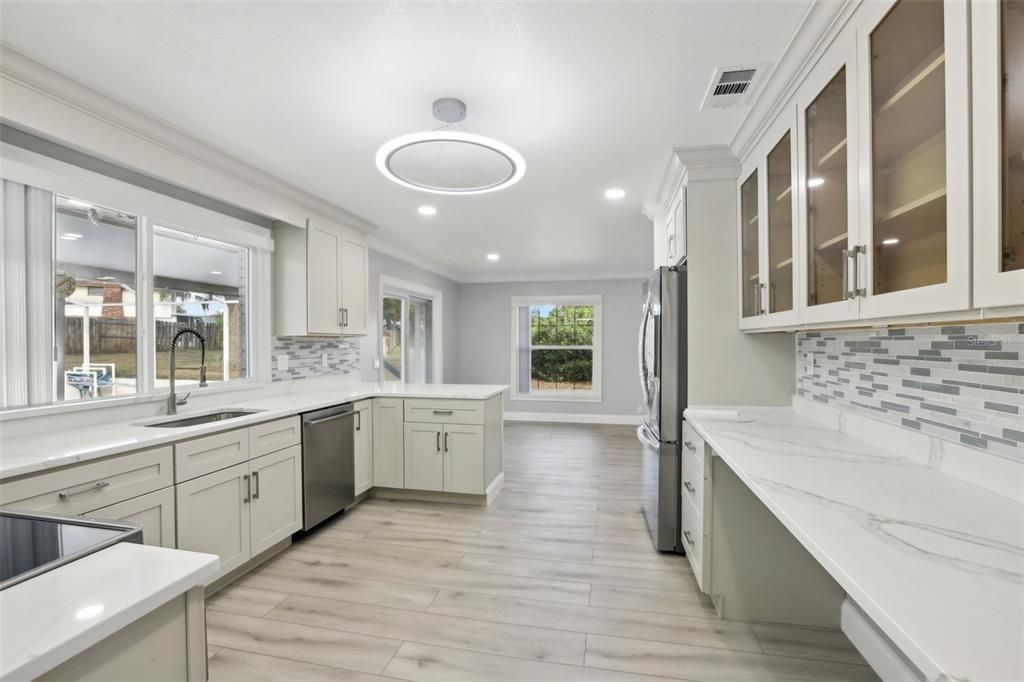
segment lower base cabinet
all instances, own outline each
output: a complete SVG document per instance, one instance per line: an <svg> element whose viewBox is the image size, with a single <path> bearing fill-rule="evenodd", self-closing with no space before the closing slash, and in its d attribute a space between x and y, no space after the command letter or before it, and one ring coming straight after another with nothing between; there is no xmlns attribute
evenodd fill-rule
<svg viewBox="0 0 1024 682"><path fill-rule="evenodd" d="M378 398L372 400L373 407L372 424L373 433L372 442L372 478L374 486L393 488L406 488L403 454L404 450L404 400L393 398Z"/></svg>
<svg viewBox="0 0 1024 682"><path fill-rule="evenodd" d="M251 558L302 528L301 465L301 446L297 445L178 484L176 489L178 549L218 554L221 562L218 578L241 566Z"/></svg>
<svg viewBox="0 0 1024 682"><path fill-rule="evenodd" d="M354 408L356 412L356 423L354 437L355 494L359 495L373 487L374 483L373 474L373 419L372 400L366 400L355 403Z"/></svg>
<svg viewBox="0 0 1024 682"><path fill-rule="evenodd" d="M485 491L484 468L484 446L483 427L478 425L432 424L428 423L405 423L405 485L407 489L483 495Z"/></svg>
<svg viewBox="0 0 1024 682"><path fill-rule="evenodd" d="M84 516L101 520L133 523L142 526L143 544L171 548L176 548L175 525L175 488L170 487L88 512Z"/></svg>

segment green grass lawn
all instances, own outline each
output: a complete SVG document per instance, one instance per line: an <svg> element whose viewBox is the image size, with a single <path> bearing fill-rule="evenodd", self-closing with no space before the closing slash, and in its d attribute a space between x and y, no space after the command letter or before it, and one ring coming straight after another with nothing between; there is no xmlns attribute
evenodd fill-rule
<svg viewBox="0 0 1024 682"><path fill-rule="evenodd" d="M113 363L117 366L115 370L117 378L137 378L137 359L135 353L105 353L103 354L90 354L90 360L94 363ZM176 354L177 378L199 380L198 368L200 364L201 353L200 349L181 349ZM208 381L223 381L223 350L208 350L206 356ZM168 352L160 352L156 356L157 377L161 379L169 379L170 356ZM81 365L82 355L66 355L64 367L69 368Z"/></svg>

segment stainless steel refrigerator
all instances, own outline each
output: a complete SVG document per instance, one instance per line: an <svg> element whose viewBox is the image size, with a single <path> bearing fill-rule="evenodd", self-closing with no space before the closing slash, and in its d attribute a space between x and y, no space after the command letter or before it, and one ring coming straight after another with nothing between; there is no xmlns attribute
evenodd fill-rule
<svg viewBox="0 0 1024 682"><path fill-rule="evenodd" d="M642 319L639 332L639 365L644 405L643 422L636 433L643 447L643 512L655 546L660 551L685 553L680 539L681 507L681 445L682 413L686 406L686 263L679 266L659 267L644 285Z"/></svg>

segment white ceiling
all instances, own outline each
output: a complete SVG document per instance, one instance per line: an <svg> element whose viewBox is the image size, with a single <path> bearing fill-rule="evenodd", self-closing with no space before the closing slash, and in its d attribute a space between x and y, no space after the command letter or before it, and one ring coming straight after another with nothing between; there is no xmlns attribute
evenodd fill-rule
<svg viewBox="0 0 1024 682"><path fill-rule="evenodd" d="M126 2L32 3L7 0L0 4L0 40L101 91L379 225L378 237L462 279L517 277L588 277L647 271L651 261L651 231L640 204L654 195L672 146L729 143L746 110L697 111L715 66L778 61L810 0L541 3L130 3ZM430 111L433 99L456 96L468 103L467 130L514 145L526 158L527 176L510 190L470 197L429 195L392 184L378 173L373 160L378 147L393 136L437 127ZM626 189L626 198L614 204L602 198L603 190L614 185ZM421 217L415 209L426 202L439 208L436 217ZM502 254L495 264L484 259L488 251Z"/></svg>

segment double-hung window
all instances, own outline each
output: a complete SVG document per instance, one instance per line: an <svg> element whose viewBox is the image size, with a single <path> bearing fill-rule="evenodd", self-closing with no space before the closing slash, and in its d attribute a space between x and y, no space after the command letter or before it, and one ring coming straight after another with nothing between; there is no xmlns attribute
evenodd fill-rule
<svg viewBox="0 0 1024 682"><path fill-rule="evenodd" d="M601 394L601 296L539 296L535 297L513 297L512 302L512 373L513 399L562 400L581 400L600 401Z"/></svg>

